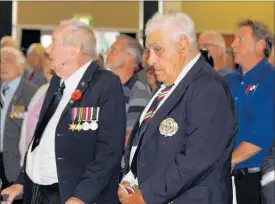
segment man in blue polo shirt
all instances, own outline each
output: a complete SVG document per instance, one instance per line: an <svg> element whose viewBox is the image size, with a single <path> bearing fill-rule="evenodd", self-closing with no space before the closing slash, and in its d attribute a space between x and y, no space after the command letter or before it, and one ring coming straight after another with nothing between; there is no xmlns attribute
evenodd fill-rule
<svg viewBox="0 0 275 204"><path fill-rule="evenodd" d="M233 174L235 178L236 196L238 204L261 204L260 187L260 178L261 180L260 168L262 165L263 159L271 147L275 132L274 129L274 94L275 92L274 67L268 63L267 59L270 54L272 45L272 37L266 26L259 22L247 20L239 24L232 46L235 56L235 62L242 67L234 73L227 75L225 78L231 89L235 102L238 113L239 121L239 130L236 139L235 148L232 155L232 160Z"/></svg>

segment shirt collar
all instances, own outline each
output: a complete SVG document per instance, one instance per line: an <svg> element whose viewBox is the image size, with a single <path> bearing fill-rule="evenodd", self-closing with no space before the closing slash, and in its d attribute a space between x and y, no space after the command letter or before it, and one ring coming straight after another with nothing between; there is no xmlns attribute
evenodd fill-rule
<svg viewBox="0 0 275 204"><path fill-rule="evenodd" d="M5 83L2 84L2 90L3 88L8 86L9 87L9 91L10 90L13 92L15 92L17 88L18 87L20 82L22 78L22 76L20 76L16 78L15 79L8 83L3 82Z"/></svg>
<svg viewBox="0 0 275 204"><path fill-rule="evenodd" d="M266 59L267 58L264 58L260 61L250 70L243 76L241 68L240 68L239 72L240 70L241 75L245 78L253 79L258 80L260 78L261 74L261 73L263 70L266 64L267 66L268 62Z"/></svg>
<svg viewBox="0 0 275 204"><path fill-rule="evenodd" d="M133 86L136 81L137 81L138 77L136 73L134 73L134 75L122 86L125 86L129 88L130 89L132 89Z"/></svg>
<svg viewBox="0 0 275 204"><path fill-rule="evenodd" d="M61 80L60 82L60 86L64 81L66 90L67 88L71 90L72 88L72 90L76 89L76 86L77 88L79 82L82 78L84 74L89 66L91 64L92 60L90 60L74 73L66 80Z"/></svg>

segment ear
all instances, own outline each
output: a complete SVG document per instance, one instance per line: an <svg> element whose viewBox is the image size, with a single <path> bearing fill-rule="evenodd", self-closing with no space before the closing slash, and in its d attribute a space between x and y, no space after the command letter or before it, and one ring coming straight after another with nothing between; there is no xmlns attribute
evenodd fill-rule
<svg viewBox="0 0 275 204"><path fill-rule="evenodd" d="M216 47L218 48L217 50L217 54L220 58L223 54L223 50L222 47Z"/></svg>
<svg viewBox="0 0 275 204"><path fill-rule="evenodd" d="M81 51L80 47L78 46L73 46L72 49L72 56L75 57L80 55Z"/></svg>
<svg viewBox="0 0 275 204"><path fill-rule="evenodd" d="M256 42L256 51L259 52L263 52L263 51L265 48L266 44L264 40L263 39Z"/></svg>
<svg viewBox="0 0 275 204"><path fill-rule="evenodd" d="M190 42L187 36L185 35L181 35L180 38L180 40L178 44L178 48L177 49L179 53L183 55L187 55L187 53L190 49Z"/></svg>
<svg viewBox="0 0 275 204"><path fill-rule="evenodd" d="M22 64L18 64L18 71L19 75L23 75L24 73L24 65Z"/></svg>

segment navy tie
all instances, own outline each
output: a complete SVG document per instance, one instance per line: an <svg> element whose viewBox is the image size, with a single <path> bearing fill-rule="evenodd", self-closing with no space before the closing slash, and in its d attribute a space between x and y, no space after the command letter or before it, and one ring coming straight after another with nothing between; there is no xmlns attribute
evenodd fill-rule
<svg viewBox="0 0 275 204"><path fill-rule="evenodd" d="M35 132L34 138L31 150L32 151L38 146L41 139L43 133L48 123L52 117L55 112L62 97L65 86L64 81L61 86L58 89L58 90L50 103L45 115L44 116L42 120L37 128Z"/></svg>
<svg viewBox="0 0 275 204"><path fill-rule="evenodd" d="M137 159L142 142L143 136L146 129L149 123L153 117L155 113L157 108L160 103L165 97L168 93L172 87L173 85L169 86L168 86L161 91L160 91L158 95L154 100L147 112L134 138L132 146L138 146L134 155L131 165L131 170L136 179L137 176Z"/></svg>

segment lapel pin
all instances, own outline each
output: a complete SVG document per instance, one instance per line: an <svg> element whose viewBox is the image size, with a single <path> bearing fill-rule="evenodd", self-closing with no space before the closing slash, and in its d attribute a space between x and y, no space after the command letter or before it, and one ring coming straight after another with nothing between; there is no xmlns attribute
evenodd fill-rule
<svg viewBox="0 0 275 204"><path fill-rule="evenodd" d="M85 86L85 82L81 82L81 86L84 87Z"/></svg>

